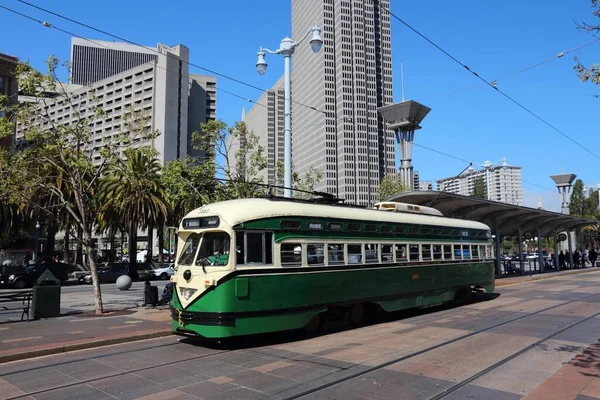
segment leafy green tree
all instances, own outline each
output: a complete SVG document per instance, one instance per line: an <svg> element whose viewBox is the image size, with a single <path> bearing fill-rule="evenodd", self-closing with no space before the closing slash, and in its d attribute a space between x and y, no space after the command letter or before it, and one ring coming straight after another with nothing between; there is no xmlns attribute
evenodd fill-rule
<svg viewBox="0 0 600 400"><path fill-rule="evenodd" d="M315 195L307 192L314 192L314 186L322 180L322 172L318 169L312 166L310 166L304 174L300 175L296 170L293 162L291 163L292 175L292 189L297 190L292 192L292 197L303 199L307 199L315 197ZM277 160L276 167L276 182L268 182L271 184L282 187L284 184L284 180L285 170L283 160ZM279 195L283 195L283 189L277 188L272 191Z"/></svg>
<svg viewBox="0 0 600 400"><path fill-rule="evenodd" d="M484 179L481 175L475 179L474 184L473 191L471 197L474 197L483 199L487 199L488 197L486 184Z"/></svg>
<svg viewBox="0 0 600 400"><path fill-rule="evenodd" d="M259 144L258 137L248 130L244 122L237 122L232 126L228 126L224 121L216 120L201 124L201 132L194 132L192 137L195 149L204 151L206 155L203 165L207 171L214 171L215 175L224 181L223 184L215 185L215 189L210 199L211 202L228 199L256 197L265 193L264 186L265 182L260 173L267 167L267 160L264 154L264 148Z"/></svg>
<svg viewBox="0 0 600 400"><path fill-rule="evenodd" d="M136 279L137 271L136 267L137 233L138 229L145 228L148 232L148 254L151 258L153 227L167 218L167 208L164 198L164 188L160 177L161 169L160 162L148 148L129 148L124 151L125 160L117 160L107 168L107 174L101 178L98 196L100 203L100 213L114 212L127 228L130 240L129 249L130 275Z"/></svg>
<svg viewBox="0 0 600 400"><path fill-rule="evenodd" d="M585 208L584 184L581 179L577 179L572 187L569 207L570 215L583 217L585 212L584 208Z"/></svg>
<svg viewBox="0 0 600 400"><path fill-rule="evenodd" d="M85 88L89 101L81 102L75 98L83 92L70 90L67 85L60 82L58 78L61 67L57 58L51 56L47 61L47 71L42 73L24 64L19 64L14 72L21 92L32 101L13 106L3 102L0 106L0 133L12 132L16 123L29 146L10 155L8 168L0 168L0 180L7 188L2 195L14 204L35 210L36 215L53 218L56 223L66 220L73 229L65 230L87 253L93 283L96 313L101 314L103 309L101 292L97 274L97 252L92 232L99 223L99 209L98 196L99 182L110 166L119 159L121 150L130 146L134 140L151 140L157 133L148 128L147 117L141 113L128 110L123 114L121 127L112 138L105 137L102 145L94 149L89 141L97 121L104 121L105 113L92 93L93 88ZM50 114L52 106L57 104L68 107L72 118L69 123L59 122ZM48 92L56 93L52 99L47 97ZM100 162L95 159L96 151L101 157ZM69 64L62 64L67 69Z"/></svg>
<svg viewBox="0 0 600 400"><path fill-rule="evenodd" d="M380 184L378 191L378 195L379 201L384 201L388 199L392 196L396 194L400 193L406 190L398 175L396 174L388 174L383 177Z"/></svg>
<svg viewBox="0 0 600 400"><path fill-rule="evenodd" d="M573 67L582 82L591 82L597 85L600 84L600 64L595 63L588 67L582 65L576 56L575 59L576 65ZM580 29L587 33L597 34L600 33L600 24L596 25L592 24L583 23L579 25L579 29ZM600 0L591 0L591 4L593 9L592 15L600 19ZM600 95L594 95L594 97L600 97Z"/></svg>

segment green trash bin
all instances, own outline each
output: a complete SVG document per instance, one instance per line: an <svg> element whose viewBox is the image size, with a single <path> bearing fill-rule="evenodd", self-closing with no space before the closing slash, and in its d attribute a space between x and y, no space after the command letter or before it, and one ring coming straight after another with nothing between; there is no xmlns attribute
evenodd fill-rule
<svg viewBox="0 0 600 400"><path fill-rule="evenodd" d="M31 317L35 319L43 318L60 317L60 299L61 289L60 282L52 273L49 269L46 269L38 279L34 282L33 291L31 313Z"/></svg>

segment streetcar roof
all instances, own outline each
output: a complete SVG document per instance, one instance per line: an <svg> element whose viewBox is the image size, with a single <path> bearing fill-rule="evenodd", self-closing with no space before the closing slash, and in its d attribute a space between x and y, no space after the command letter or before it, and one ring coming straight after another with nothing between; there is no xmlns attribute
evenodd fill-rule
<svg viewBox="0 0 600 400"><path fill-rule="evenodd" d="M205 217L218 215L221 220L232 226L245 222L267 218L288 217L309 217L331 219L338 219L396 223L430 225L474 229L489 230L488 226L479 222L438 216L398 212L392 212L363 208L316 204L298 201L274 200L262 198L243 199L229 200L210 204L194 210L187 214L184 218Z"/></svg>

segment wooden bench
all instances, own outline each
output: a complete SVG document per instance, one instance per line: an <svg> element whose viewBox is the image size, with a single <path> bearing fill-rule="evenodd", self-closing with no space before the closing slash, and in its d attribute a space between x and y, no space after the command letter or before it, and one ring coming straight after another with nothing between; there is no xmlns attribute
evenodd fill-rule
<svg viewBox="0 0 600 400"><path fill-rule="evenodd" d="M0 293L0 312L5 312L9 311L22 310L21 318L21 322L26 315L28 321L30 320L29 313L31 305L32 295L33 290L24 290L18 291L4 292ZM11 303L18 303L16 304L9 304Z"/></svg>

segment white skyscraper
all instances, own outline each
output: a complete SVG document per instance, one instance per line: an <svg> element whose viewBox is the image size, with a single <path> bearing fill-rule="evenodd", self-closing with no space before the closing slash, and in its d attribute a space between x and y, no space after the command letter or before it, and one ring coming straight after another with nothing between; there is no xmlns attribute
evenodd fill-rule
<svg viewBox="0 0 600 400"><path fill-rule="evenodd" d="M302 172L311 166L321 170L324 178L314 189L333 193L349 202L365 205L375 202L379 184L384 175L395 171L395 146L393 132L386 128L376 108L393 103L390 16L382 7L389 7L389 0L355 1L325 0L292 0L292 38L299 41L316 22L322 27L323 50L315 55L309 46L299 46L292 59L293 107L292 159L297 171ZM297 104L299 103L314 107L321 112Z"/></svg>

